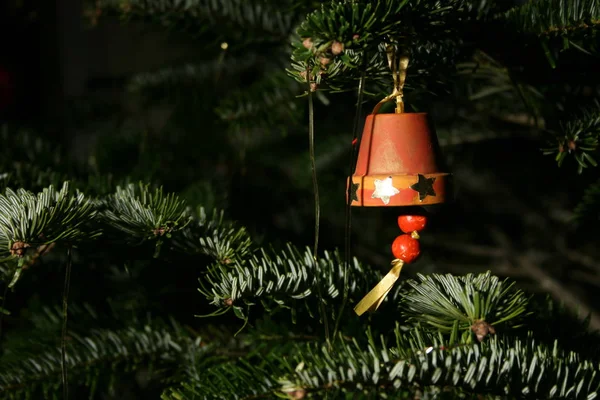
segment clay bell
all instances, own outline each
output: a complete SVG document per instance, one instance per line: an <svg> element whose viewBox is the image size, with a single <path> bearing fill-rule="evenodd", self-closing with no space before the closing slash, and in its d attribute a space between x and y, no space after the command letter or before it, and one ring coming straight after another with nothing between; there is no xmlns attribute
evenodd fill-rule
<svg viewBox="0 0 600 400"><path fill-rule="evenodd" d="M351 180L350 196L352 206L367 206L371 207L392 206L420 206L444 203L449 182L449 174L441 171L440 152L436 136L425 113L409 113L375 114L367 116L360 145L356 168Z"/></svg>

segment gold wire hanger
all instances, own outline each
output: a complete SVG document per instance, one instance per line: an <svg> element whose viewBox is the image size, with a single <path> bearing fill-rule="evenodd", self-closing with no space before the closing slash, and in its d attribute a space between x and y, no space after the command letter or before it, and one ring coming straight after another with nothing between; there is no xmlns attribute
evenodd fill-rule
<svg viewBox="0 0 600 400"><path fill-rule="evenodd" d="M394 99L396 100L396 106L395 113L399 114L404 113L403 88L405 83L409 59L408 54L404 53L399 55L396 45L391 44L386 46L386 51L388 60L388 64L392 74L394 85L392 93L380 101L375 107L373 111L373 114L377 113L382 105Z"/></svg>

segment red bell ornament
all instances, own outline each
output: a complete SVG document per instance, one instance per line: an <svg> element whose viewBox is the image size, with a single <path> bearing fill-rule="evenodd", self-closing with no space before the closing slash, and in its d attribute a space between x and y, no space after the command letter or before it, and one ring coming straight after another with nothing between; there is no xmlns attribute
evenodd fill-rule
<svg viewBox="0 0 600 400"><path fill-rule="evenodd" d="M390 45L386 48L394 82L394 91L377 105L373 113L367 116L360 144L355 171L349 182L348 200L351 206L380 207L403 206L426 206L445 202L449 184L449 174L441 169L439 145L433 128L426 113L404 113L403 88L408 62L408 55L397 56L395 46ZM427 221L426 216L412 215L398 217L398 225L405 234L398 236L392 245L392 252L395 258L392 262L392 268L381 280L353 309L359 315L377 309L391 289L399 277L403 266L416 260L420 253L419 232L425 228ZM395 114L377 114L380 105L395 99L397 104Z"/></svg>
<svg viewBox="0 0 600 400"><path fill-rule="evenodd" d="M425 113L409 113L377 114L373 113L367 117L360 145L356 167L351 183L351 205L372 207L383 206L421 206L441 203L445 202L449 174L441 171L439 160L440 156L439 147L436 136Z"/></svg>

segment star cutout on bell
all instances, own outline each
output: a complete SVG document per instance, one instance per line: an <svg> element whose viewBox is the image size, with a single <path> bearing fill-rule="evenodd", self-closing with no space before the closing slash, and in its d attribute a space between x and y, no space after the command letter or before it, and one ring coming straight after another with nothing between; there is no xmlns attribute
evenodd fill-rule
<svg viewBox="0 0 600 400"><path fill-rule="evenodd" d="M375 189L372 195L371 198L378 198L382 200L384 204L388 204L391 197L399 193L399 190L392 185L392 177L390 176L383 180L374 179Z"/></svg>
<svg viewBox="0 0 600 400"><path fill-rule="evenodd" d="M351 182L351 201L357 201L359 200L357 194L357 192L360 186L360 184L358 183Z"/></svg>
<svg viewBox="0 0 600 400"><path fill-rule="evenodd" d="M436 196L435 190L432 188L436 178L428 178L418 173L418 182L410 186L410 188L418 192L420 201L422 201L428 196Z"/></svg>

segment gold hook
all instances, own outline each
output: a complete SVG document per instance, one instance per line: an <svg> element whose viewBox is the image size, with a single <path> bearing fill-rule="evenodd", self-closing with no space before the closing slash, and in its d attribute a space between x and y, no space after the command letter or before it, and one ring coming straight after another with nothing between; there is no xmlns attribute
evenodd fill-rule
<svg viewBox="0 0 600 400"><path fill-rule="evenodd" d="M406 79L407 69L409 61L409 58L407 54L403 54L399 56L395 45L388 45L386 48L388 63L392 73L394 84L393 92L380 101L376 106L373 113L376 113L383 104L394 99L396 100L396 106L395 113L404 113L403 91L403 87Z"/></svg>

